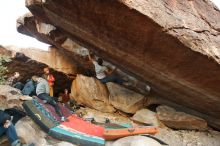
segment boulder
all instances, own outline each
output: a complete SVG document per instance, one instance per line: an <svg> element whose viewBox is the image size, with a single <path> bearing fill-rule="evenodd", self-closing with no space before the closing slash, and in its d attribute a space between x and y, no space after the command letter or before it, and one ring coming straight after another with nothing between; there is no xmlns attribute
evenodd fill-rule
<svg viewBox="0 0 220 146"><path fill-rule="evenodd" d="M17 89L7 85L0 85L0 94L3 96L5 96L7 101L15 99L15 100L19 100L19 97L22 96L21 91Z"/></svg>
<svg viewBox="0 0 220 146"><path fill-rule="evenodd" d="M156 113L151 111L147 109L142 109L138 111L137 111L131 119L134 121L141 123L142 123L154 126L159 126L159 122L157 116L157 114Z"/></svg>
<svg viewBox="0 0 220 146"><path fill-rule="evenodd" d="M126 137L118 140L113 143L112 146L160 146L162 145L153 139L148 137L140 136L128 136L130 137Z"/></svg>
<svg viewBox="0 0 220 146"><path fill-rule="evenodd" d="M36 146L76 146L67 142L60 141L52 138L53 137L48 136L48 134L41 130L39 126L35 123L28 117L25 117L17 122L16 125L15 125L18 136L21 140L22 143L29 144L34 144Z"/></svg>
<svg viewBox="0 0 220 146"><path fill-rule="evenodd" d="M47 134L41 130L39 126L34 123L29 117L26 117L20 120L16 123L16 130L18 135L22 142L27 143L25 144L30 144L32 143L36 145L34 146L40 146L47 145L47 142L45 138L46 138Z"/></svg>
<svg viewBox="0 0 220 146"><path fill-rule="evenodd" d="M120 110L126 113L131 113L133 114L138 110L144 107L147 102L145 96L137 93L131 90L125 88L117 84L113 83L109 82L111 83L107 83L107 87L109 92L109 100L110 102L115 108Z"/></svg>
<svg viewBox="0 0 220 146"><path fill-rule="evenodd" d="M90 1L68 0L64 2L59 0L49 0L45 1L33 0L26 0L26 5L34 16L28 17L18 22L18 31L59 47L59 49L63 48L66 40L69 39L78 43L89 49L99 56L115 65L140 81L150 84L153 93L157 94L161 98L199 112L195 114L208 120L211 125L217 128L220 127L219 111L220 97L220 55L219 51L220 43L220 39L219 35L220 29L220 12L218 8L208 0L172 0L168 1L160 0L124 0L106 1L94 0ZM53 27L47 31L42 31L38 25L42 25L48 24ZM137 88L143 88L146 86L138 86Z"/></svg>
<svg viewBox="0 0 220 146"><path fill-rule="evenodd" d="M96 79L91 77L87 77L82 75L77 75L76 79L73 81L71 89L71 95L73 99L77 101L77 103L88 106L89 107L105 112L114 112L115 110L113 106L109 103L109 98L108 100L109 95L106 86Z"/></svg>
<svg viewBox="0 0 220 146"><path fill-rule="evenodd" d="M22 108L22 103L19 99L22 95L20 91L21 90L19 90L7 85L0 85L0 109L13 108L15 106L21 108Z"/></svg>
<svg viewBox="0 0 220 146"><path fill-rule="evenodd" d="M195 116L187 114L183 112L179 112L172 108L167 106L160 106L155 110L157 110L157 114L160 121L168 127L175 129L193 130L206 130L207 128L207 122L205 120Z"/></svg>

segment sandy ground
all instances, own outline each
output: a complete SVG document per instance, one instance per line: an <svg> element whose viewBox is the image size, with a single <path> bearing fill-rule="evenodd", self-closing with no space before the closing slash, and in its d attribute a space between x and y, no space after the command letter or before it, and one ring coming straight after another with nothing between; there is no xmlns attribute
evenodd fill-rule
<svg viewBox="0 0 220 146"><path fill-rule="evenodd" d="M215 131L211 130L203 132L196 131L180 130L175 131L171 129L167 128L162 128L158 134L155 136L157 137L165 142L169 144L169 146L220 146L220 132Z"/></svg>

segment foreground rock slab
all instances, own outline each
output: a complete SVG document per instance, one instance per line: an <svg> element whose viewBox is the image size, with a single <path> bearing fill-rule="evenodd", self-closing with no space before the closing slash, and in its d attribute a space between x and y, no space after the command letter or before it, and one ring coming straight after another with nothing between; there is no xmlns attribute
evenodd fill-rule
<svg viewBox="0 0 220 146"><path fill-rule="evenodd" d="M113 146L161 146L161 144L154 140L150 138L142 136L129 136L131 137L126 137L118 140L111 145Z"/></svg>
<svg viewBox="0 0 220 146"><path fill-rule="evenodd" d="M206 130L207 128L207 122L203 119L187 114L183 112L179 112L172 108L167 106L160 106L155 110L157 110L157 114L160 121L168 127L175 129L179 129L196 130Z"/></svg>
<svg viewBox="0 0 220 146"><path fill-rule="evenodd" d="M42 131L39 126L34 123L29 117L26 117L22 119L16 123L16 129L19 137L21 138L22 142L25 142L26 144L30 144L32 143L36 145L34 146L40 146L47 145L47 142L45 138L46 138L47 134Z"/></svg>
<svg viewBox="0 0 220 146"><path fill-rule="evenodd" d="M73 144L66 142L59 141L48 136L48 134L41 130L39 126L32 121L33 120L28 117L25 117L16 123L16 130L19 137L23 143L28 144L34 144L34 146L74 146Z"/></svg>

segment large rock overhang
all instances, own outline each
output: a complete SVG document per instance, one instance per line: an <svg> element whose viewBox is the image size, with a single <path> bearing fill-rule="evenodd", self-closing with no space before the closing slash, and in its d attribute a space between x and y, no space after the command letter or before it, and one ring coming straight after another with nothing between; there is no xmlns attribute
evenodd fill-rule
<svg viewBox="0 0 220 146"><path fill-rule="evenodd" d="M36 19L37 18L30 13L28 13L18 18L17 21L17 30L18 32L35 38L38 40L47 44L49 44L59 49L59 52L67 56L67 57L72 59L71 61L77 68L76 72L80 73L84 73L87 69L93 70L93 67L86 57L79 54L74 53L74 49L77 50L83 50L84 48L78 45L73 42L69 42L72 43L69 47L68 44L66 44L67 40L69 40L68 35L51 25L43 22ZM43 29L41 30L46 29L47 32L45 33L40 33L38 29L39 29L41 26L46 28L40 28ZM48 26L54 27L54 29L48 29ZM61 45L66 45L67 45L66 48ZM70 46L73 45L75 46Z"/></svg>
<svg viewBox="0 0 220 146"><path fill-rule="evenodd" d="M220 24L216 19L220 20L220 15L219 10L206 0L183 1L179 0L170 1L154 0L149 1L133 0L110 0L106 1L94 0L67 0L63 1L57 0L26 0L26 5L32 13L36 20L53 25L60 31L76 42L84 46L138 79L151 85L153 92L166 99L173 102L197 111L207 116L206 119L212 122L211 124L216 127L220 127L220 75L219 57L220 38L219 36ZM205 11L209 11L208 15ZM48 42L52 44L55 42Z"/></svg>

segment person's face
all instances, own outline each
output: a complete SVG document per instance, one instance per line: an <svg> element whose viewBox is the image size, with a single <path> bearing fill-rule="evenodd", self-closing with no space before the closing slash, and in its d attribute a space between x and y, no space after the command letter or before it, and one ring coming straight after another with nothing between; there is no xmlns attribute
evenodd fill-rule
<svg viewBox="0 0 220 146"><path fill-rule="evenodd" d="M68 90L66 88L64 91L65 94L68 94Z"/></svg>
<svg viewBox="0 0 220 146"><path fill-rule="evenodd" d="M49 69L44 69L45 74L49 74Z"/></svg>

